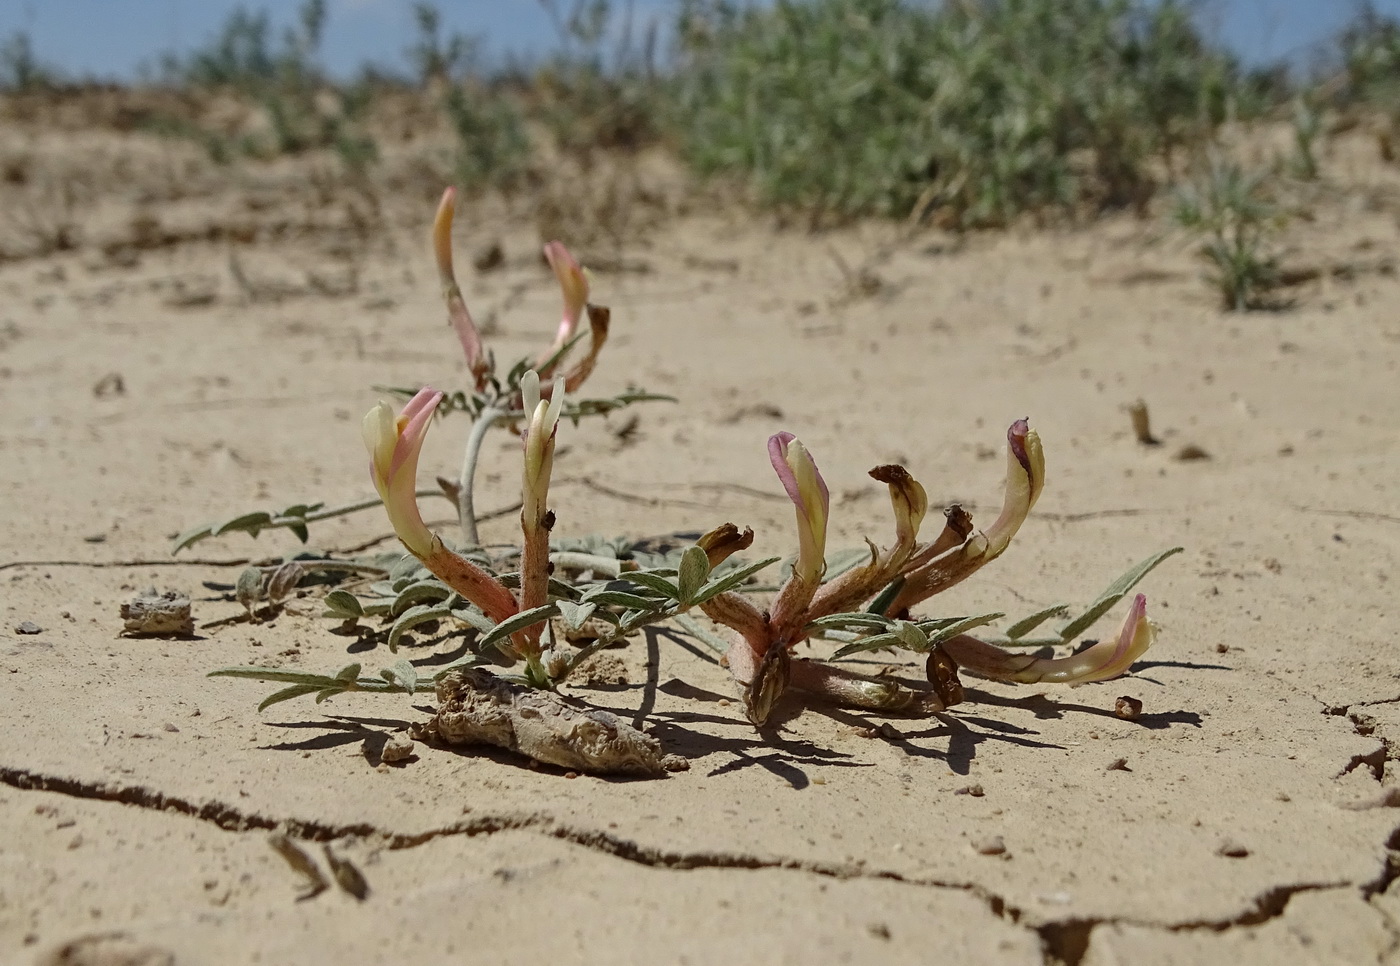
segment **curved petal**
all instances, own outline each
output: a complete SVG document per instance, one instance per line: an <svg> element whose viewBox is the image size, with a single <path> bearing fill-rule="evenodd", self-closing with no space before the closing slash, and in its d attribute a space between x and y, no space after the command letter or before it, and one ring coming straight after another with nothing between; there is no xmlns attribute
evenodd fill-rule
<svg viewBox="0 0 1400 966"><path fill-rule="evenodd" d="M997 680L1024 683L1077 683L1107 681L1125 674L1131 666L1154 642L1156 628L1146 615L1146 597L1140 593L1135 598L1117 635L1101 641L1078 653L1060 658L1042 658L1024 654L1018 654L965 635L943 642L942 647L955 663L966 670Z"/></svg>

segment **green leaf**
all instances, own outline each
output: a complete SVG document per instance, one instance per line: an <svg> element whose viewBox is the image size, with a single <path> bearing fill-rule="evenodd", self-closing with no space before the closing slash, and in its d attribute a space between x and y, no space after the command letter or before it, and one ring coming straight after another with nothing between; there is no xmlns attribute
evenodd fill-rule
<svg viewBox="0 0 1400 966"><path fill-rule="evenodd" d="M309 540L309 532L307 524L304 522L299 523L291 523L287 524L287 528L293 532L304 545Z"/></svg>
<svg viewBox="0 0 1400 966"><path fill-rule="evenodd" d="M334 676L335 680L341 682L352 682L357 679L361 671L362 665L358 663L352 663L339 670Z"/></svg>
<svg viewBox="0 0 1400 966"><path fill-rule="evenodd" d="M399 591L388 612L392 616L397 617L404 613L413 605L428 601L439 603L445 600L453 594L453 590L435 578L410 583Z"/></svg>
<svg viewBox="0 0 1400 966"><path fill-rule="evenodd" d="M649 571L631 571L623 574L618 578L641 588L652 591L667 600L680 599L680 590L676 583L659 574Z"/></svg>
<svg viewBox="0 0 1400 966"><path fill-rule="evenodd" d="M210 536L217 536L234 531L246 531L252 536L256 537L260 530L272 522L272 515L263 511L258 511L237 516L211 528Z"/></svg>
<svg viewBox="0 0 1400 966"><path fill-rule="evenodd" d="M321 691L324 686L317 684L296 684L273 693L262 700L256 709L260 712L273 705L305 695Z"/></svg>
<svg viewBox="0 0 1400 966"><path fill-rule="evenodd" d="M399 660L392 667L381 669L380 674L390 685L396 685L403 690L411 694L416 691L418 676L416 667L406 660Z"/></svg>
<svg viewBox="0 0 1400 966"><path fill-rule="evenodd" d="M1004 631L1006 637L1015 640L1023 637L1040 626L1045 621L1052 617L1060 616L1066 613L1068 609L1068 604L1057 604L1034 613L1014 623Z"/></svg>
<svg viewBox="0 0 1400 966"><path fill-rule="evenodd" d="M976 627L985 625L1004 616L1001 612L971 617L948 619L917 624L905 621L896 621L892 631L860 639L837 650L833 655L833 660L858 653L886 648L900 647L919 653L927 653L936 644Z"/></svg>
<svg viewBox="0 0 1400 966"><path fill-rule="evenodd" d="M593 614L598 606L593 602L577 604L567 601L556 601L559 612L567 627L572 630L579 630Z"/></svg>
<svg viewBox="0 0 1400 966"><path fill-rule="evenodd" d="M343 693L345 689L337 687L331 687L320 691L316 694L315 701L318 704L322 703L328 699Z"/></svg>
<svg viewBox="0 0 1400 966"><path fill-rule="evenodd" d="M482 650L489 648L513 634L543 622L559 614L557 603L553 602L518 613L496 625L491 631L482 638L480 645Z"/></svg>
<svg viewBox="0 0 1400 966"><path fill-rule="evenodd" d="M989 624L1004 617L1004 613L999 612L970 617L954 619L946 619L941 627L926 630L928 643L924 650L928 650L937 644L975 628Z"/></svg>
<svg viewBox="0 0 1400 966"><path fill-rule="evenodd" d="M489 633L496 625L478 609L463 600L458 603L451 606L451 616L455 619L467 624L483 634Z"/></svg>
<svg viewBox="0 0 1400 966"><path fill-rule="evenodd" d="M871 602L866 609L869 614L884 615L904 587L905 581L903 577L897 577L880 592Z"/></svg>
<svg viewBox="0 0 1400 966"><path fill-rule="evenodd" d="M891 631L871 636L843 646L832 655L833 660L840 659L853 654L900 646L901 642L899 637Z"/></svg>
<svg viewBox="0 0 1400 966"><path fill-rule="evenodd" d="M924 650L928 643L928 636L913 622L902 620L895 620L891 632L899 641L901 646L911 650L918 651Z"/></svg>
<svg viewBox="0 0 1400 966"><path fill-rule="evenodd" d="M678 600L684 605L689 605L705 583L710 573L710 567L705 550L699 546L690 546L682 554L678 568Z"/></svg>
<svg viewBox="0 0 1400 966"><path fill-rule="evenodd" d="M770 557L727 573L707 583L696 593L691 601L692 604L701 604L722 593L727 592L741 585L758 572L779 561L781 557Z"/></svg>
<svg viewBox="0 0 1400 966"><path fill-rule="evenodd" d="M314 684L321 688L335 683L335 679L328 676L299 671L248 666L217 669L208 673L209 677L221 676L263 681L302 684Z"/></svg>
<svg viewBox="0 0 1400 966"><path fill-rule="evenodd" d="M893 627L894 621L882 615L863 613L839 613L819 618L809 623L807 628L848 630L853 629L864 629L880 631Z"/></svg>
<svg viewBox="0 0 1400 966"><path fill-rule="evenodd" d="M601 585L598 589L586 591L583 597L583 602L591 602L601 606L614 606L647 609L654 607L658 602L658 598L644 597L622 591L610 590Z"/></svg>
<svg viewBox="0 0 1400 966"><path fill-rule="evenodd" d="M442 619L452 616L451 608L444 603L414 605L398 617L392 625L386 643L391 651L396 653L402 636L414 627L420 624Z"/></svg>
<svg viewBox="0 0 1400 966"><path fill-rule="evenodd" d="M1060 628L1058 632L1066 641L1072 641L1091 626L1128 593L1139 582L1158 565L1170 557L1183 551L1183 547L1174 547L1156 554L1145 559L1118 578L1079 616Z"/></svg>
<svg viewBox="0 0 1400 966"><path fill-rule="evenodd" d="M175 538L172 550L172 556L180 551L187 548L211 535L211 524L202 524L182 532Z"/></svg>
<svg viewBox="0 0 1400 966"><path fill-rule="evenodd" d="M343 590L333 590L327 594L324 600L326 611L323 616L338 617L345 619L355 619L365 615L365 611L360 602L353 594Z"/></svg>

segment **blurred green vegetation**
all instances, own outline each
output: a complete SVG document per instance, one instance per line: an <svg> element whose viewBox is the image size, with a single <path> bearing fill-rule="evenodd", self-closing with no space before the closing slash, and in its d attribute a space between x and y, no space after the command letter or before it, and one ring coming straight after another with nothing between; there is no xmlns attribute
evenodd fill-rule
<svg viewBox="0 0 1400 966"><path fill-rule="evenodd" d="M451 155L443 171L469 191L536 189L564 169L587 171L601 159L663 148L705 179L738 188L738 197L819 223L869 216L908 218L957 229L1001 227L1019 220L1082 219L1115 209L1143 211L1169 187L1177 199L1218 177L1212 160L1234 133L1255 120L1292 125L1292 153L1272 173L1302 180L1319 178L1320 151L1342 112L1371 112L1381 153L1390 160L1400 120L1400 23L1364 6L1335 42L1330 71L1300 78L1281 67L1251 71L1201 34L1189 0L784 0L756 4L731 0L676 0L672 22L659 32L655 23L638 30L621 0L539 0L558 32L554 53L530 63L486 64L479 38L449 32L433 3L414 4L418 35L397 69L368 65L354 81L330 78L318 59L328 13L327 0L302 0L292 26L277 32L268 13L238 8L206 45L186 57L165 59L156 85L179 93L185 107L148 118L155 130L196 140L219 162L327 152L361 175L381 159L386 116L399 122L401 142L425 125L448 137ZM58 74L38 62L21 33L0 45L0 89L19 94L62 87Z"/></svg>

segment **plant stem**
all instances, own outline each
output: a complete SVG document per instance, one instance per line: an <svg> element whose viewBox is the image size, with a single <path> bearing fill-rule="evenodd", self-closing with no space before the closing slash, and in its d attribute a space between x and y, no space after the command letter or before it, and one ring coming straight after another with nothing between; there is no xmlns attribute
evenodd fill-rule
<svg viewBox="0 0 1400 966"><path fill-rule="evenodd" d="M473 492L475 471L481 447L487 433L505 412L492 406L484 406L472 426L467 442L459 481L458 500L459 521L462 531L465 545L469 547L480 546Z"/></svg>

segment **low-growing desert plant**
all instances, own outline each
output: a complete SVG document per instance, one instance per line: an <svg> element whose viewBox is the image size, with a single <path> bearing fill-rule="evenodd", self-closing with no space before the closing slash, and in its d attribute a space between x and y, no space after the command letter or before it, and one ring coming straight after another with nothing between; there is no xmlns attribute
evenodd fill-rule
<svg viewBox="0 0 1400 966"><path fill-rule="evenodd" d="M1277 256L1271 247L1283 215L1266 193L1267 177L1263 171L1249 172L1236 163L1212 155L1199 179L1178 186L1173 201L1172 216L1179 226L1201 238L1200 253L1212 266L1208 279L1219 292L1225 308L1236 311L1262 307L1264 295L1278 282Z"/></svg>
<svg viewBox="0 0 1400 966"><path fill-rule="evenodd" d="M1102 681L1124 674L1154 640L1143 597L1136 596L1118 633L1071 654L1046 653L1046 646L1070 645L1176 548L1154 555L1123 575L1079 614L1051 633L1037 630L1069 609L1060 603L1013 621L994 637L973 637L967 632L1002 620L1004 613L917 616L912 611L1002 555L1034 507L1046 482L1040 437L1021 419L1008 429L1005 492L999 517L981 531L961 506L950 506L934 540L919 536L930 506L925 490L902 465L877 466L870 475L889 489L895 532L891 546L828 558L829 491L810 452L793 435L779 431L768 440L769 459L795 511L798 550L771 596L750 583L779 557L740 564L735 556L753 546L754 532L727 522L661 556L619 552L617 541L559 539L549 493L560 423L591 408L568 398L591 374L607 334L608 311L590 303L587 277L560 244L545 247L564 295L564 312L554 341L542 355L498 376L453 275L450 231L455 197L449 188L434 224L434 245L449 313L468 362L472 384L454 397L427 386L414 392L400 411L381 401L362 422L372 477L394 532L410 555L398 562L307 557L251 568L239 582L239 598L252 613L259 599L282 600L305 578L355 572L361 581L325 595L325 616L352 624L382 616L387 622L387 646L395 651L408 632L443 623L464 628L463 656L424 676L406 659L367 676L358 662L326 674L262 667L228 667L213 674L280 683L260 707L303 696L321 701L351 691L436 693L440 708L419 734L450 743L489 743L524 752L540 761L589 771L657 774L682 764L664 755L658 742L610 714L563 702L551 694L600 649L620 644L644 627L668 620L716 650L738 684L748 720L763 729L782 700L823 701L882 713L922 714L944 710L965 700L958 670L1012 683ZM471 489L482 436L501 421L518 425L523 447L519 548L479 547ZM455 547L425 524L418 505L417 465L426 434L443 408L465 410L474 416L459 480L441 485L456 498L463 540ZM926 685L855 672L838 662L849 655L879 649L908 649L926 657ZM566 365L585 315L593 333L588 353ZM833 644L826 657L798 657L794 648L806 641ZM728 640L699 624L697 614L730 632ZM318 511L302 506L300 528Z"/></svg>

